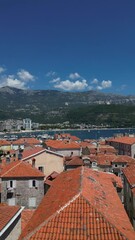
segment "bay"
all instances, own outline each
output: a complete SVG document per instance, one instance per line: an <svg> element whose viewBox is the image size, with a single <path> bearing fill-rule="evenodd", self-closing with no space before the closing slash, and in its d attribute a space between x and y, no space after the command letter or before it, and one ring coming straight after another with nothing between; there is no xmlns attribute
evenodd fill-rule
<svg viewBox="0 0 135 240"><path fill-rule="evenodd" d="M95 129L77 130L71 130L67 129L63 130L54 130L46 131L48 130L42 131L32 131L28 132L14 133L4 133L0 134L0 138L4 137L5 135L10 138L11 136L12 138L13 134L19 138L22 137L37 137L41 135L47 134L52 137L57 133L70 133L71 135L79 137L81 140L88 139L95 139L108 138L118 134L130 135L134 135L135 133L135 128L120 128L118 129Z"/></svg>

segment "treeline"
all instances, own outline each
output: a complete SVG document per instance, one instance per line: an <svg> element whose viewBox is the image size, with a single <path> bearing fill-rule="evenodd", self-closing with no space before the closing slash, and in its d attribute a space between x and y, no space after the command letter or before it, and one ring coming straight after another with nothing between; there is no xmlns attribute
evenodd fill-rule
<svg viewBox="0 0 135 240"><path fill-rule="evenodd" d="M107 125L111 127L135 127L135 106L119 105L98 105L90 106L92 105L88 106L81 106L77 108L72 109L68 112L67 117L71 124L74 123L82 123L98 125Z"/></svg>
<svg viewBox="0 0 135 240"><path fill-rule="evenodd" d="M135 127L135 106L133 105L117 105L113 104L115 105L82 105L74 107L66 107L58 109L50 113L46 111L42 111L39 113L34 114L30 111L28 112L23 110L22 112L11 111L0 111L0 120L13 119L22 119L27 117L31 118L33 122L46 123L50 124L61 123L68 121L70 125L75 124L80 124L85 123L83 124L91 125L115 127Z"/></svg>

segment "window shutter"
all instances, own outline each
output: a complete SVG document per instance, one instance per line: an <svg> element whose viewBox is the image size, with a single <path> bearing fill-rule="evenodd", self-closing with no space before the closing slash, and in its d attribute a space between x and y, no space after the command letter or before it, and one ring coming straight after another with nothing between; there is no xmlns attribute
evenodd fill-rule
<svg viewBox="0 0 135 240"><path fill-rule="evenodd" d="M10 188L10 181L11 180L7 181L7 188Z"/></svg>
<svg viewBox="0 0 135 240"><path fill-rule="evenodd" d="M13 180L13 188L16 188L16 180Z"/></svg>
<svg viewBox="0 0 135 240"><path fill-rule="evenodd" d="M39 187L39 182L40 181L36 180L36 187Z"/></svg>
<svg viewBox="0 0 135 240"><path fill-rule="evenodd" d="M29 188L32 188L32 180L29 180Z"/></svg>

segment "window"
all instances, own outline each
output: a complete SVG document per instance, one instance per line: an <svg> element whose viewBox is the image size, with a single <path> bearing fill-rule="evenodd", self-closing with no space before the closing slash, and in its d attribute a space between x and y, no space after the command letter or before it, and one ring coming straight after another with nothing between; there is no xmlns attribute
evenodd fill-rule
<svg viewBox="0 0 135 240"><path fill-rule="evenodd" d="M117 167L117 164L115 164L115 167Z"/></svg>
<svg viewBox="0 0 135 240"><path fill-rule="evenodd" d="M29 200L29 207L36 207L36 197L30 197Z"/></svg>
<svg viewBox="0 0 135 240"><path fill-rule="evenodd" d="M44 172L44 167L43 166L39 166L38 169L42 172Z"/></svg>
<svg viewBox="0 0 135 240"><path fill-rule="evenodd" d="M34 180L29 180L29 187L32 188L37 188L38 186L38 181L33 179Z"/></svg>
<svg viewBox="0 0 135 240"><path fill-rule="evenodd" d="M8 181L7 182L7 188L16 188L16 180L10 180Z"/></svg>

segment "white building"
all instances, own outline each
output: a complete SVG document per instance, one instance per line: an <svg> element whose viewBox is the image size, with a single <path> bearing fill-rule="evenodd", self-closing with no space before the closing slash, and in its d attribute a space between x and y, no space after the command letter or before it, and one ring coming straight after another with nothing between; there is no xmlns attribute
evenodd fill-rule
<svg viewBox="0 0 135 240"><path fill-rule="evenodd" d="M25 119L23 119L23 128L26 130L31 130L32 126L32 122L31 119L27 118Z"/></svg>

